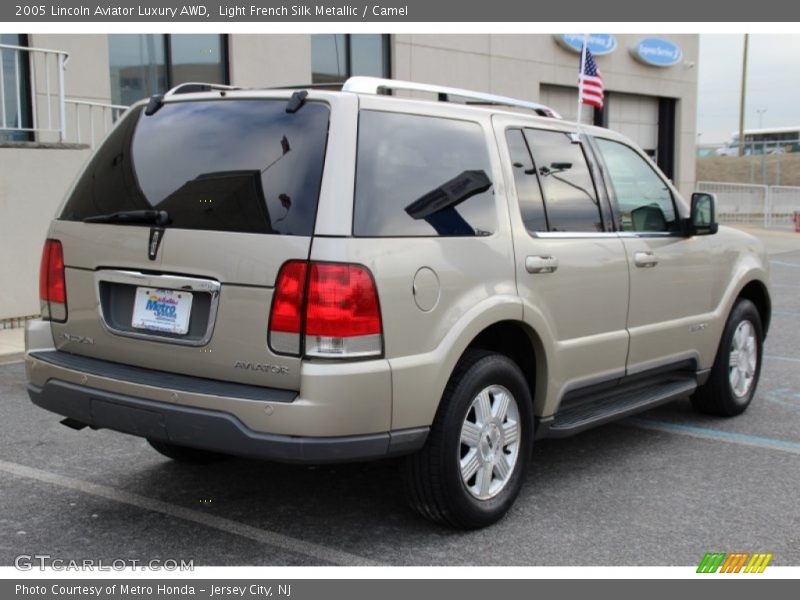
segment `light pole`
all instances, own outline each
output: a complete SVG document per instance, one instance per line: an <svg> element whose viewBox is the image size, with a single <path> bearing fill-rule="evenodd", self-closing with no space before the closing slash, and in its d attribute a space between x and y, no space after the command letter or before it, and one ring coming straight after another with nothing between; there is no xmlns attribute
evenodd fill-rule
<svg viewBox="0 0 800 600"><path fill-rule="evenodd" d="M759 119L759 129L762 128L763 123L762 122L763 116L765 112L766 114L767 108L762 108L764 109L757 109L756 111L758 115Z"/></svg>
<svg viewBox="0 0 800 600"><path fill-rule="evenodd" d="M740 98L739 131L739 143L738 152L739 156L744 156L745 150L745 137L744 133L745 113L746 87L747 66L749 39L749 34L745 33L744 36L744 40L742 66L741 91Z"/></svg>

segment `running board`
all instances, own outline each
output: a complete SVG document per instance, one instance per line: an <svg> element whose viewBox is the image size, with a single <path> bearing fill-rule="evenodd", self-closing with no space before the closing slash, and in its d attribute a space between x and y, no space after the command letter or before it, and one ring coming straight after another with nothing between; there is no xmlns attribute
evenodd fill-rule
<svg viewBox="0 0 800 600"><path fill-rule="evenodd" d="M640 384L633 388L625 386L620 389L605 392L593 398L586 398L578 404L565 407L555 415L547 431L547 437L560 438L571 436L587 429L626 417L687 396L693 393L697 387L696 377L688 375L676 374L665 380L644 386Z"/></svg>

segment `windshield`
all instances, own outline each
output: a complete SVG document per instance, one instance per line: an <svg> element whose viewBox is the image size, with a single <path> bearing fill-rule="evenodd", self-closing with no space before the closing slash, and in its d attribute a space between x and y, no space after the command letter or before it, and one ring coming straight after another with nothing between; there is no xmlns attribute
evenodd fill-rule
<svg viewBox="0 0 800 600"><path fill-rule="evenodd" d="M295 113L286 113L286 100L219 100L213 101L167 103L154 114L146 116L141 109L131 111L98 150L79 180L61 215L64 220L80 220L124 211L156 209L168 212L169 227L272 234L311 235L313 231L325 154L329 116L329 106L319 103L308 103Z"/></svg>

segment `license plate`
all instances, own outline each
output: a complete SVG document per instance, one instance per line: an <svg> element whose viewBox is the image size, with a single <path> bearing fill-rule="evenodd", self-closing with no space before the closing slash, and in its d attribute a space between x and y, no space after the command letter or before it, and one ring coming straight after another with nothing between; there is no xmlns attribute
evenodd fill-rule
<svg viewBox="0 0 800 600"><path fill-rule="evenodd" d="M132 324L133 328L184 335L188 332L193 296L190 292L142 287L137 287L133 312Z"/></svg>

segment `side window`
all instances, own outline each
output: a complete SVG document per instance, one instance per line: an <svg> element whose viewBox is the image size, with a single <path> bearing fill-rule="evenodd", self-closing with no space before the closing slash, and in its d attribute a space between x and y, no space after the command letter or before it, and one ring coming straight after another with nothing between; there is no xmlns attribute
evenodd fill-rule
<svg viewBox="0 0 800 600"><path fill-rule="evenodd" d="M589 167L580 144L573 143L569 133L530 129L525 129L525 138L531 151L544 198L549 231L579 232L596 232L604 230L598 199Z"/></svg>
<svg viewBox="0 0 800 600"><path fill-rule="evenodd" d="M424 116L364 110L360 112L353 231L356 236L391 237L416 236L489 236L496 228L496 211L489 159L484 132L479 123Z"/></svg>
<svg viewBox="0 0 800 600"><path fill-rule="evenodd" d="M667 185L646 161L630 147L617 142L597 138L596 141L602 155L614 194L619 221L618 225L621 231L671 231L677 229L678 223L672 195Z"/></svg>
<svg viewBox="0 0 800 600"><path fill-rule="evenodd" d="M523 222L527 230L532 233L547 231L547 220L541 190L529 149L523 133L521 129L509 129L506 134L514 175L516 192Z"/></svg>

